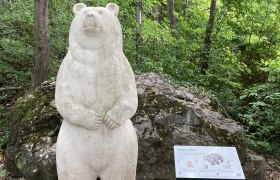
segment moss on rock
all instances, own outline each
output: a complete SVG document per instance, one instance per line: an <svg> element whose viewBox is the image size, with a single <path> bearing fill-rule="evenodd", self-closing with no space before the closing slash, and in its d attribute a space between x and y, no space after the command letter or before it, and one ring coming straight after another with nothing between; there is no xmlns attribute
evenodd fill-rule
<svg viewBox="0 0 280 180"><path fill-rule="evenodd" d="M62 118L56 110L51 104L54 99L54 91L55 85L53 81L48 81L44 83L33 92L18 99L12 111L12 117L10 127L10 132L6 156L6 166L11 175L16 177L20 177L24 176L29 179L43 179L41 180L57 179L55 167L55 145L56 139Z"/></svg>

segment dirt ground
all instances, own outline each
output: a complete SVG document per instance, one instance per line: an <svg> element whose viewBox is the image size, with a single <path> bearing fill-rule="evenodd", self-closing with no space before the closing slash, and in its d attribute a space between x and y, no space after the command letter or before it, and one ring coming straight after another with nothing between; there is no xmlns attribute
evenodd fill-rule
<svg viewBox="0 0 280 180"><path fill-rule="evenodd" d="M265 170L265 180L280 180L280 159L278 159L275 157L270 156L266 155L263 155L266 161Z"/></svg>

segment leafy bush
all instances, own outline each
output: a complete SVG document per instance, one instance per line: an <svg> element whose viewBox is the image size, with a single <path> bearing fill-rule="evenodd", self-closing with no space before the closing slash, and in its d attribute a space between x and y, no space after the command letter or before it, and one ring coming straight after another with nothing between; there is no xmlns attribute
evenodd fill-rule
<svg viewBox="0 0 280 180"><path fill-rule="evenodd" d="M279 60L276 60L269 63L264 64L268 67L262 69L269 73L269 80L266 84L257 85L243 91L242 96L240 95L241 105L238 109L238 116L241 121L246 128L248 135L249 139L249 144L256 149L261 150L269 151L274 150L275 144L280 144L280 106L280 75L279 77L280 67Z"/></svg>
<svg viewBox="0 0 280 180"><path fill-rule="evenodd" d="M20 86L28 81L30 77L30 72L34 64L33 33L32 35L33 25L33 12L32 8L33 3L24 1L16 1L18 2L13 4L13 10L6 8L0 8L0 14L1 12L0 21L0 30L1 34L0 43L0 58L1 56L0 64L0 76L1 74L0 83L1 86L5 85Z"/></svg>

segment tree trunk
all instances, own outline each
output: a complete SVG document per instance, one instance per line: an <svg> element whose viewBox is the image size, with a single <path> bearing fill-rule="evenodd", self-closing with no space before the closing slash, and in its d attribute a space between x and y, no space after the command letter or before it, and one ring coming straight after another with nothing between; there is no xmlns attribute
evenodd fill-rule
<svg viewBox="0 0 280 180"><path fill-rule="evenodd" d="M204 43L204 48L202 53L201 66L201 74L205 75L207 70L208 70L209 66L209 60L211 45L211 35L213 30L215 18L216 8L216 1L218 0L211 0L210 11L208 23L206 29Z"/></svg>
<svg viewBox="0 0 280 180"><path fill-rule="evenodd" d="M40 84L47 79L48 69L50 54L50 48L48 27L49 9L49 0L35 0L35 10L34 31L36 47L36 57L35 68L32 76L31 85L31 89L34 89Z"/></svg>
<svg viewBox="0 0 280 180"><path fill-rule="evenodd" d="M159 23L161 20L161 15L160 11L161 7L160 4L156 3L154 7L154 19Z"/></svg>
<svg viewBox="0 0 280 180"><path fill-rule="evenodd" d="M136 65L138 70L141 70L142 68L141 52L140 45L142 40L141 31L141 14L142 4L141 0L136 0Z"/></svg>
<svg viewBox="0 0 280 180"><path fill-rule="evenodd" d="M190 4L190 0L185 0L185 6L183 10L184 17L187 17L188 15L188 9Z"/></svg>
<svg viewBox="0 0 280 180"><path fill-rule="evenodd" d="M175 30L177 29L177 25L176 18L174 12L175 11L174 4L174 0L167 0L167 5L168 15L170 22L170 27L172 30L172 35L175 37L177 37L177 34Z"/></svg>

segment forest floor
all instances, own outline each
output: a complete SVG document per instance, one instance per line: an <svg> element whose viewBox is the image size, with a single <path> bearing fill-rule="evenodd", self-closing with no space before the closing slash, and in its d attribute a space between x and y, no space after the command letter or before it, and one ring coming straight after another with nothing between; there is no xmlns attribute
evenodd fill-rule
<svg viewBox="0 0 280 180"><path fill-rule="evenodd" d="M279 166L280 159L271 155L263 155L266 161L265 168L265 180L280 180L280 164ZM4 163L5 159L3 154L4 152L4 151L0 149L0 180L26 180L23 178L13 178L7 175L7 171L5 170Z"/></svg>
<svg viewBox="0 0 280 180"><path fill-rule="evenodd" d="M280 159L271 155L263 155L263 157L264 157L266 161L265 168L265 180L280 180Z"/></svg>

